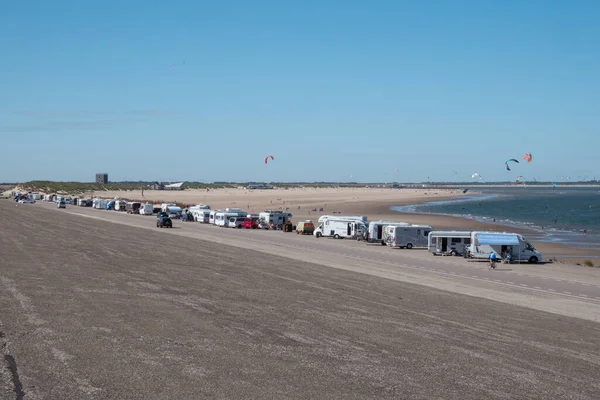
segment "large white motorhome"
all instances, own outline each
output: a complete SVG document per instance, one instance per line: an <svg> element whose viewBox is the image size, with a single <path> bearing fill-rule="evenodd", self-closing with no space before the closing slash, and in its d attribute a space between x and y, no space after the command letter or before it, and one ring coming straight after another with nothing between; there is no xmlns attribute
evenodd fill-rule
<svg viewBox="0 0 600 400"><path fill-rule="evenodd" d="M189 210L194 218L195 221L198 222L205 223L209 223L211 211L210 206L198 205L197 206L193 206L189 208Z"/></svg>
<svg viewBox="0 0 600 400"><path fill-rule="evenodd" d="M226 208L225 210L221 210L217 211L214 215L214 224L218 226L229 226L229 219L232 217L243 217L245 218L248 213L238 208Z"/></svg>
<svg viewBox="0 0 600 400"><path fill-rule="evenodd" d="M356 238L363 235L368 229L366 216L347 216L323 215L318 220L319 225L312 234L318 238L323 237L332 237L336 239L347 238Z"/></svg>
<svg viewBox="0 0 600 400"><path fill-rule="evenodd" d="M409 226L386 226L384 229L384 240L389 247L398 248L404 248L411 249L417 247L427 247L428 243L428 235L434 229L430 226L426 225L411 225Z"/></svg>
<svg viewBox="0 0 600 400"><path fill-rule="evenodd" d="M431 231L428 236L428 251L436 255L463 255L467 248L471 243L471 231Z"/></svg>
<svg viewBox="0 0 600 400"><path fill-rule="evenodd" d="M223 212L223 210L211 210L209 214L209 223L212 224L216 224L215 219L215 217L216 213L221 212Z"/></svg>
<svg viewBox="0 0 600 400"><path fill-rule="evenodd" d="M385 242L383 239L384 226L409 226L412 224L404 222L400 222L386 221L379 220L377 221L371 221L368 226L368 237L367 242L372 243L380 243L385 246Z"/></svg>
<svg viewBox="0 0 600 400"><path fill-rule="evenodd" d="M499 258L504 258L508 252L511 256L512 260L517 262L526 261L530 263L536 263L542 260L542 254L533 247L521 234L502 232L489 232L475 231L471 233L471 244L468 249L470 258L486 259L493 250Z"/></svg>
<svg viewBox="0 0 600 400"><path fill-rule="evenodd" d="M293 217L292 213L287 211L279 210L265 210L259 213L259 222L266 227L273 225L277 226L278 225L283 225Z"/></svg>

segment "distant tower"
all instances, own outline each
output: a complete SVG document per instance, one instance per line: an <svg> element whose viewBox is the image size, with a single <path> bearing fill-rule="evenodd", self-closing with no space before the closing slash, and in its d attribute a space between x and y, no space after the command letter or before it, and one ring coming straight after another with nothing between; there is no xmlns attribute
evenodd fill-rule
<svg viewBox="0 0 600 400"><path fill-rule="evenodd" d="M97 173L95 176L95 182L98 184L108 184L108 174L104 173Z"/></svg>

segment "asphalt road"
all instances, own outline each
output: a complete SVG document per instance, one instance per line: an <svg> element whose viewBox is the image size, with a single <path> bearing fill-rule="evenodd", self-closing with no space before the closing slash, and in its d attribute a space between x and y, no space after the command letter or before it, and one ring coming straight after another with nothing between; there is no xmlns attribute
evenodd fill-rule
<svg viewBox="0 0 600 400"><path fill-rule="evenodd" d="M259 251L188 237L186 230L217 228L178 224L171 230L147 229L78 216L66 211L0 201L0 344L3 350L0 399L285 399L290 398L331 399L403 398L420 399L600 399L600 327L598 323L432 288L380 277L274 255L262 244L253 244ZM278 232L241 232L222 229L223 235L255 234L285 240L309 240ZM154 224L153 217L116 215L123 220ZM303 251L306 258L331 263L326 254ZM330 241L317 246L355 246L359 244ZM278 247L281 255L293 251L285 247ZM351 261L333 256L343 265Z"/></svg>
<svg viewBox="0 0 600 400"><path fill-rule="evenodd" d="M427 286L504 302L536 309L600 322L600 269L561 264L526 264L500 265L497 271L488 271L485 261L469 261L459 257L434 257L425 250L392 249L385 246L367 244L351 240L338 240L271 231L241 230L222 228L206 224L182 222L175 220L176 229L161 232L165 234L174 234L257 250L271 254L281 255L303 261L310 261L324 265ZM53 204L41 202L26 207L46 208L52 212L75 213L85 217L156 230L154 217L127 214L81 207L70 207L66 210L57 210Z"/></svg>

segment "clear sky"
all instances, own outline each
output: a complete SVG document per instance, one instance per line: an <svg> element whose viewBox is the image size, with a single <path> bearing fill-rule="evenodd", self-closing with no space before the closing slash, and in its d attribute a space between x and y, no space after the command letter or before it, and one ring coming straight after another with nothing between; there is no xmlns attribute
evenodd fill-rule
<svg viewBox="0 0 600 400"><path fill-rule="evenodd" d="M92 181L96 172L107 172L110 180L211 181L390 181L469 180L475 171L488 180L511 180L518 176L559 181L561 176L600 178L600 1L515 1L351 0L245 1L32 0L2 1L0 16L0 182L38 179ZM506 172L504 161L517 157L522 162ZM533 163L523 163L522 155L531 151ZM269 153L276 158L267 165L262 161Z"/></svg>

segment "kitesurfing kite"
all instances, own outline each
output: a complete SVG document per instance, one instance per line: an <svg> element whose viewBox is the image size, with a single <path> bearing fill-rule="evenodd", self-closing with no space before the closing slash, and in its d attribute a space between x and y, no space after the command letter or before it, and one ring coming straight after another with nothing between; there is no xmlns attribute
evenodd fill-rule
<svg viewBox="0 0 600 400"><path fill-rule="evenodd" d="M473 173L475 174L472 174L472 178L476 178L477 176L481 181L482 177L477 173Z"/></svg>
<svg viewBox="0 0 600 400"><path fill-rule="evenodd" d="M525 153L523 157L524 161L525 159L529 164L532 160L532 154L530 153Z"/></svg>
<svg viewBox="0 0 600 400"><path fill-rule="evenodd" d="M512 161L513 162L519 163L519 161L515 159L508 159L505 163L506 168L509 172L511 170L508 163Z"/></svg>
<svg viewBox="0 0 600 400"><path fill-rule="evenodd" d="M269 159L274 160L274 157L272 155L268 155L270 156L265 157L264 162L266 164L268 163L268 159L271 158Z"/></svg>
<svg viewBox="0 0 600 400"><path fill-rule="evenodd" d="M516 179L516 183L519 184L523 181L525 181L525 178L522 176L518 176Z"/></svg>

